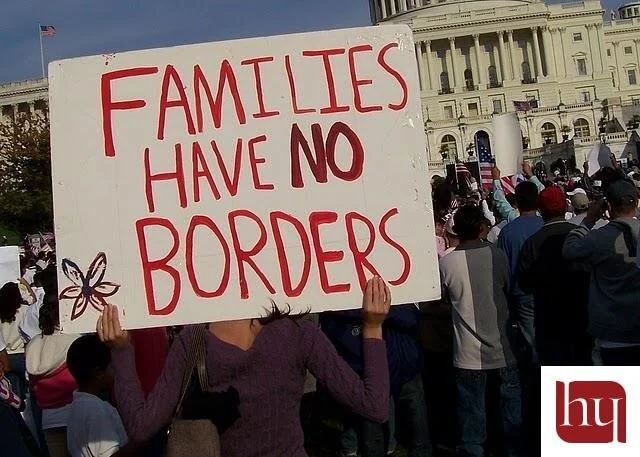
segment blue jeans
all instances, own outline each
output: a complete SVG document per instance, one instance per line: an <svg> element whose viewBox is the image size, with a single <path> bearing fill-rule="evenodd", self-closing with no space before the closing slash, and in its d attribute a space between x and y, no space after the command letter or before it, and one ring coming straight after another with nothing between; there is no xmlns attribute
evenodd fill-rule
<svg viewBox="0 0 640 457"><path fill-rule="evenodd" d="M520 451L522 444L521 436L522 420L520 383L517 368L511 367L493 370L474 370L456 369L457 411L460 436L457 448L458 454L462 457L484 457L487 438L487 411L490 407L498 409L498 405L486 405L487 385L490 376L499 376L500 386L500 403L499 407L501 414L505 448L505 456L514 457L522 455Z"/></svg>
<svg viewBox="0 0 640 457"><path fill-rule="evenodd" d="M395 420L397 410L402 411L401 418L405 419L408 429L409 443L409 457L432 457L422 380L420 374L413 379L402 386L397 394L393 395L392 402L392 413L389 421ZM357 424L344 432L342 439L343 453L353 453L358 447L358 441L362 457L382 457L386 455L387 449L393 449L395 440L393 433L395 427L388 424L378 424L362 418L356 418ZM359 430L359 434L353 430Z"/></svg>

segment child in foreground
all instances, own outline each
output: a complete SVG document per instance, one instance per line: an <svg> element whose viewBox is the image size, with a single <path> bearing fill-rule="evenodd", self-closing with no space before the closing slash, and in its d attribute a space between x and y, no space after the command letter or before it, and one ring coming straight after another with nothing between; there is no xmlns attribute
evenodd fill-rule
<svg viewBox="0 0 640 457"><path fill-rule="evenodd" d="M126 457L135 455L132 446L127 444L128 438L119 415L115 408L99 397L110 392L113 385L113 374L110 368L111 358L110 349L95 335L85 335L73 342L68 351L67 358L67 366L79 386L78 390L74 393L68 420L67 431L67 439L68 449L71 457Z"/></svg>

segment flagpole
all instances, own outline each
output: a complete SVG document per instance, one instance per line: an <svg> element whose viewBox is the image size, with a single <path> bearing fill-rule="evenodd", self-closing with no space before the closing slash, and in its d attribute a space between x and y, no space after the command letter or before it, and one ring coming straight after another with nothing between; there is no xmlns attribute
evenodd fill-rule
<svg viewBox="0 0 640 457"><path fill-rule="evenodd" d="M43 52L42 33L41 26L42 25L38 24L38 31L40 43L41 64L42 70L42 77L45 78L45 74L44 57Z"/></svg>

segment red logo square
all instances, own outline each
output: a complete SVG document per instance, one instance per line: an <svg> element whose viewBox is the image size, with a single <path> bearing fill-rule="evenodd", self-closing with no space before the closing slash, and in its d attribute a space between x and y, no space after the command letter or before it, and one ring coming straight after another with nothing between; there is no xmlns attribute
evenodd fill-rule
<svg viewBox="0 0 640 457"><path fill-rule="evenodd" d="M611 381L576 381L568 383L556 381L556 432L563 441L570 443L610 443L615 442L626 443L626 393L624 388L618 383Z"/></svg>

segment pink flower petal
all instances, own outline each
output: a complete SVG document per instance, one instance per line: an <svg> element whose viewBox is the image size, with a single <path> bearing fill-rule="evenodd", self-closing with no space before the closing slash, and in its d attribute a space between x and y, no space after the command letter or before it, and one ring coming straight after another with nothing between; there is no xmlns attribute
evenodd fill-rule
<svg viewBox="0 0 640 457"><path fill-rule="evenodd" d="M63 259L62 264L62 270L64 274L71 282L77 286L83 286L85 278L84 274L82 272L76 263L68 259Z"/></svg>
<svg viewBox="0 0 640 457"><path fill-rule="evenodd" d="M118 291L121 286L111 282L102 282L94 287L93 290L95 295L103 297L109 297L115 295Z"/></svg>
<svg viewBox="0 0 640 457"><path fill-rule="evenodd" d="M71 320L74 320L82 315L85 311L87 307L89 299L81 295L76 298L72 309Z"/></svg>
<svg viewBox="0 0 640 457"><path fill-rule="evenodd" d="M73 285L75 286L70 286L64 289L61 293L59 297L59 299L74 299L78 298L81 294L83 289L79 286Z"/></svg>
<svg viewBox="0 0 640 457"><path fill-rule="evenodd" d="M107 261L105 252L99 252L91 264L87 272L87 276L86 278L91 288L92 287L98 284L102 281L106 273Z"/></svg>

